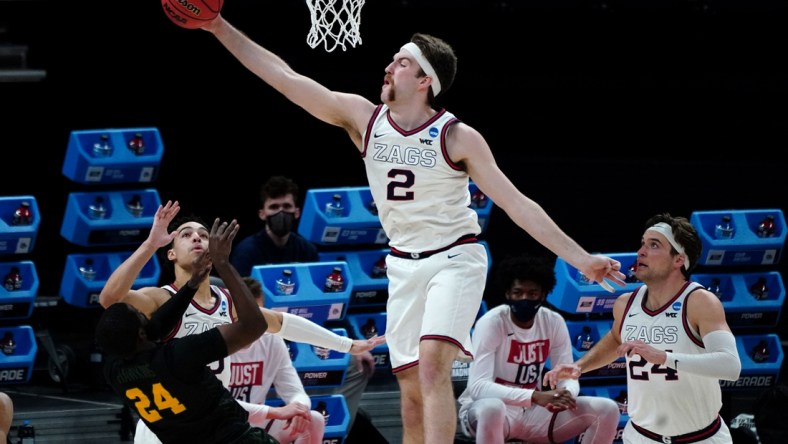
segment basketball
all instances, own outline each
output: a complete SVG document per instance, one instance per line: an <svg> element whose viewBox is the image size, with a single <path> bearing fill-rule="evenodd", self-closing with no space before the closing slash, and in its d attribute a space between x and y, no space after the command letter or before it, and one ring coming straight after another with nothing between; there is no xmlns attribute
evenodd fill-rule
<svg viewBox="0 0 788 444"><path fill-rule="evenodd" d="M223 5L223 0L161 0L163 9L167 17L174 23L182 28L193 29L198 28L218 16Z"/></svg>

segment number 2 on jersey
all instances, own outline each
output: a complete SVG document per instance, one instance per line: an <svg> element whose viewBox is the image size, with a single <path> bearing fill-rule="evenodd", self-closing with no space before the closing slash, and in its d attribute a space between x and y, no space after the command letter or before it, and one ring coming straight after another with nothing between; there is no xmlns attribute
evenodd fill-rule
<svg viewBox="0 0 788 444"><path fill-rule="evenodd" d="M414 192L409 190L415 183L414 173L412 171L400 169L393 169L388 172L388 177L394 179L387 184L387 200L397 201L414 200ZM404 188L406 191L399 190Z"/></svg>

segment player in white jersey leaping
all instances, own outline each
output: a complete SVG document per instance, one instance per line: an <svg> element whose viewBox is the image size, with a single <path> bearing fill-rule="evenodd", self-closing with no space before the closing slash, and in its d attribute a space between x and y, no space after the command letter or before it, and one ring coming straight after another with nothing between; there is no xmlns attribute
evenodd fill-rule
<svg viewBox="0 0 788 444"><path fill-rule="evenodd" d="M722 304L716 296L699 284L688 279L701 254L702 246L698 233L686 218L669 216L666 212L648 219L637 255L636 277L645 284L617 298L613 310L614 321L612 329L576 363L559 365L545 375L545 382L553 386L560 380L599 368L625 355L627 363L628 412L630 419L622 435L626 444L649 444L658 443L687 444L694 443L723 444L733 442L728 428L719 415L722 404L719 380L738 380L741 366L734 336L727 324Z"/></svg>
<svg viewBox="0 0 788 444"><path fill-rule="evenodd" d="M379 106L359 95L333 91L293 70L281 58L263 48L219 16L202 27L216 37L244 66L315 118L345 129L364 160L370 189L391 248L387 261L389 283L387 334L391 363L400 387L405 443L452 444L456 429L456 406L451 381L452 362L457 358L471 359L470 330L481 302L487 274L486 250L474 240L481 231L475 212L470 208L469 179L536 240L599 283L607 278L623 286L620 263L607 257L589 254L559 228L538 204L521 193L500 170L485 140L478 132L443 109L433 108L434 99L450 88L455 76L457 59L452 48L443 40L426 34L416 34L396 52L384 71Z"/></svg>

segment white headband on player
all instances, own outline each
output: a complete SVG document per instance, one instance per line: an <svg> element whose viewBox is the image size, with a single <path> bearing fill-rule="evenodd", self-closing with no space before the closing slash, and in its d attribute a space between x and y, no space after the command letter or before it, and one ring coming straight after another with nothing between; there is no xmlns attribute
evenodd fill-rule
<svg viewBox="0 0 788 444"><path fill-rule="evenodd" d="M684 257L685 261L685 267L688 271L690 266L690 261L684 249L675 239L673 235L671 226L668 223L660 222L647 229L646 231L655 231L665 236L668 241L671 245L678 253Z"/></svg>
<svg viewBox="0 0 788 444"><path fill-rule="evenodd" d="M431 86L434 96L437 96L441 90L441 85L434 69L427 59L423 55L418 46L414 42L409 42L401 47L401 49L410 53L428 77L429 75L432 79Z"/></svg>

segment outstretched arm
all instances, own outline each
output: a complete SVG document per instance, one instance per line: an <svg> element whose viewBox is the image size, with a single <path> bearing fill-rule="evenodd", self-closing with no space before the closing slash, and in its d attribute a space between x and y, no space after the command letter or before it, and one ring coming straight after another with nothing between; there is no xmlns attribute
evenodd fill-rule
<svg viewBox="0 0 788 444"><path fill-rule="evenodd" d="M270 333L275 334L285 339L295 342L305 343L346 353L358 355L368 351L385 342L385 336L376 336L363 340L355 340L337 334L309 320L299 316L275 311L261 307L260 309L268 323Z"/></svg>
<svg viewBox="0 0 788 444"><path fill-rule="evenodd" d="M361 147L362 135L376 106L369 101L358 95L334 92L310 78L297 73L281 58L253 41L220 16L201 27L215 36L226 49L248 69L269 85L315 117L330 124L344 128L349 134L357 147Z"/></svg>
<svg viewBox="0 0 788 444"><path fill-rule="evenodd" d="M563 363L556 366L545 374L543 380L543 385L547 387L556 387L560 381L568 378L577 379L584 373L589 372L616 361L619 357L618 348L621 343L621 339L619 332L626 305L632 293L625 293L617 298L614 304L613 311L613 315L614 319L612 328L589 350L577 361L571 364L567 364Z"/></svg>
<svg viewBox="0 0 788 444"><path fill-rule="evenodd" d="M620 272L620 263L608 257L590 254L564 232L552 219L539 204L519 191L499 168L487 143L480 133L473 128L463 123L459 123L451 127L448 137L447 145L452 160L465 165L470 176L480 189L520 227L545 247L585 274L588 278L600 283L606 278L623 288L625 275Z"/></svg>
<svg viewBox="0 0 788 444"><path fill-rule="evenodd" d="M175 233L167 233L169 223L173 220L180 210L178 202L169 201L164 205L160 205L153 218L153 224L147 238L109 277L99 296L99 302L104 308L121 301L128 303L150 317L156 310L169 296L166 290L155 287L148 287L138 290L131 290L134 282L144 267L151 259L159 248L166 246L173 240Z"/></svg>

